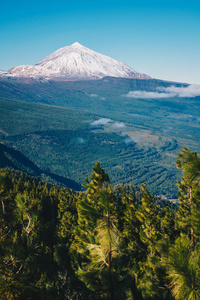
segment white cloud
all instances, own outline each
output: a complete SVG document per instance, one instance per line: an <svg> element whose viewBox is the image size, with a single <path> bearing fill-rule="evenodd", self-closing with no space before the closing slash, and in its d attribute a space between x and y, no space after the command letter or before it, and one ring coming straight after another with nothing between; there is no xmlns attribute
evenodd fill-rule
<svg viewBox="0 0 200 300"><path fill-rule="evenodd" d="M138 91L140 90L136 91L131 91L126 95L122 95L129 98L146 99L165 98L167 98L175 96L175 94L164 93L154 92Z"/></svg>
<svg viewBox="0 0 200 300"><path fill-rule="evenodd" d="M106 124L111 122L113 120L106 118L101 118L99 119L92 122L91 121L91 125L95 126L96 125L106 125Z"/></svg>
<svg viewBox="0 0 200 300"><path fill-rule="evenodd" d="M77 143L80 144L84 144L86 142L85 139L78 137L77 139Z"/></svg>
<svg viewBox="0 0 200 300"><path fill-rule="evenodd" d="M126 127L124 126L126 125L122 122L115 122L112 124L112 128L117 128L118 129Z"/></svg>
<svg viewBox="0 0 200 300"><path fill-rule="evenodd" d="M94 121L90 123L90 125L95 126L105 126L107 132L121 132L121 134L125 134L126 130L126 126L123 122L115 121L111 119L107 118L101 118L99 119Z"/></svg>
<svg viewBox="0 0 200 300"><path fill-rule="evenodd" d="M133 140L129 137L128 137L123 141L127 144L133 143Z"/></svg>
<svg viewBox="0 0 200 300"><path fill-rule="evenodd" d="M81 137L75 137L77 138L73 138L71 141L72 144L84 144L88 141Z"/></svg>
<svg viewBox="0 0 200 300"><path fill-rule="evenodd" d="M174 93L176 96L181 97L193 97L200 96L200 85L191 85L184 87L180 87L172 86L165 88L159 88L160 91L163 91L167 93Z"/></svg>
<svg viewBox="0 0 200 300"><path fill-rule="evenodd" d="M156 92L148 92L139 90L135 91L131 91L127 94L122 96L124 96L129 98L146 99L156 99L161 98L180 97L193 97L200 96L200 85L190 85L188 86L178 87L174 86L166 87L168 88L163 87L159 87Z"/></svg>

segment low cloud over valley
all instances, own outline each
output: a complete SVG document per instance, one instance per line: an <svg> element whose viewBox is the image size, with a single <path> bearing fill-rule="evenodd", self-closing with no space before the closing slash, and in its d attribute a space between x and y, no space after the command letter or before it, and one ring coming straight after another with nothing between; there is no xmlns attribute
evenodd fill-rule
<svg viewBox="0 0 200 300"><path fill-rule="evenodd" d="M121 95L128 98L145 99L152 99L163 98L180 97L184 97L189 98L193 97L200 96L200 85L190 85L188 86L178 87L174 86L166 87L168 88L163 87L159 87L156 92L149 92L140 90L132 91L125 95Z"/></svg>

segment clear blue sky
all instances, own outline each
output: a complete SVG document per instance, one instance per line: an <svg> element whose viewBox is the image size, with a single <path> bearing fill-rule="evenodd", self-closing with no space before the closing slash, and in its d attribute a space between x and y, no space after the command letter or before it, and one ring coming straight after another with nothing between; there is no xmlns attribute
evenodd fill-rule
<svg viewBox="0 0 200 300"><path fill-rule="evenodd" d="M0 10L0 69L5 70L23 64L33 64L60 48L71 44L77 41L87 47L121 61L132 67L136 70L157 78L175 81L200 84L200 0L172 0L162 0L158 1L144 0L133 1L120 0L110 1L98 0L94 1L58 0L54 1L40 0L11 0L1 1Z"/></svg>

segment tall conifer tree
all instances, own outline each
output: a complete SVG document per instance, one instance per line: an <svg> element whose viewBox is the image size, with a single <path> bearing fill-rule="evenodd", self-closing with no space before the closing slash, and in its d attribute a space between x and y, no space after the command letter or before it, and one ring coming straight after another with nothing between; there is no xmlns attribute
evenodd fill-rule
<svg viewBox="0 0 200 300"><path fill-rule="evenodd" d="M78 214L78 223L75 240L73 247L78 253L79 266L78 275L95 294L100 295L105 299L121 299L125 296L126 288L122 286L124 285L123 276L116 276L121 263L120 234L118 229L115 209L115 198L110 185L109 184L109 177L100 166L101 165L97 162L93 168L93 172L90 177L91 181L86 180L86 184L87 190L84 196L81 196L77 204Z"/></svg>
<svg viewBox="0 0 200 300"><path fill-rule="evenodd" d="M190 237L192 243L194 243L195 236L199 236L200 224L199 220L200 216L200 210L199 212L200 204L200 160L199 155L195 152L190 152L188 148L184 148L178 155L177 168L181 169L183 175L181 181L178 182L179 192L179 208L177 213L178 223L179 228Z"/></svg>

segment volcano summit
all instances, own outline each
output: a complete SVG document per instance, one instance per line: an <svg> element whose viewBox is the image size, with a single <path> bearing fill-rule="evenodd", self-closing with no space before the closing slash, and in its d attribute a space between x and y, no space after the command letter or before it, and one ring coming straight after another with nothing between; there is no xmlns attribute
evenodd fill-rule
<svg viewBox="0 0 200 300"><path fill-rule="evenodd" d="M151 78L147 75L136 71L127 65L114 59L104 55L96 52L82 45L77 42L73 43L75 44L61 48L40 61L34 65L23 65L15 67L9 70L11 76L18 77L45 77L50 78L72 80L97 79L102 78L106 76L119 77L123 77L145 79Z"/></svg>

